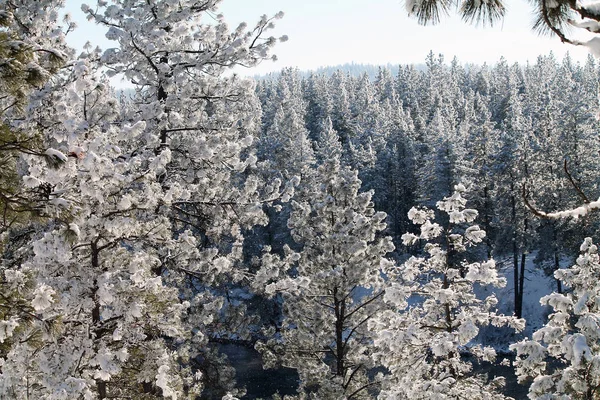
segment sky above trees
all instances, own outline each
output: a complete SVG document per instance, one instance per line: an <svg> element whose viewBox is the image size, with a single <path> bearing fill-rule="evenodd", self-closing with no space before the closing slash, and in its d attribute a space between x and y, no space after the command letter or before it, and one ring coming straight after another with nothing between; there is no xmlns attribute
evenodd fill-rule
<svg viewBox="0 0 600 400"><path fill-rule="evenodd" d="M278 62L265 61L256 68L235 70L240 74L247 75L263 74L292 65L301 69L315 69L321 66L349 63L391 64L423 63L428 52L443 53L448 61L455 55L463 63L495 63L502 55L510 62L534 61L538 55L553 52L559 59L568 51L575 60L584 60L587 55L586 49L560 43L557 38L542 37L530 31L533 17L528 1L514 0L507 3L508 12L504 20L492 27L467 25L454 15L444 19L437 26L422 26L413 18L408 17L403 2L396 0L379 0L365 5L365 1L353 0L309 0L300 2L293 0L224 0L219 7L232 29L243 20L252 26L262 14L272 15L281 10L285 15L272 34L276 36L289 35L289 42L278 45L275 51L278 57ZM86 21L80 9L81 0L66 0L67 8L80 27L69 39L70 44L80 49L87 40L104 48L112 46L105 38L103 30Z"/></svg>

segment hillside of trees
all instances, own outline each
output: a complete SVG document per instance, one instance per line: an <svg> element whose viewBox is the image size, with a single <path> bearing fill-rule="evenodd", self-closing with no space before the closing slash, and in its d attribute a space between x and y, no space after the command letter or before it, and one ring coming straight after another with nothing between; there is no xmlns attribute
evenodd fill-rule
<svg viewBox="0 0 600 400"><path fill-rule="evenodd" d="M395 76L398 73L399 65L390 64L384 65L363 64L357 63L346 63L344 64L329 66L322 66L314 70L305 71L303 70L298 71L301 77L306 78L312 74L323 75L330 77L337 72L340 71L344 72L353 77L359 77L364 74L368 75L370 79L374 79L377 75L381 67L384 67L389 70L391 74ZM271 79L275 79L279 76L280 72L276 72L263 75L258 75L254 76L255 80ZM418 64L413 66L418 70L423 70L427 68L424 64Z"/></svg>
<svg viewBox="0 0 600 400"><path fill-rule="evenodd" d="M306 77L295 69L283 70L279 76L259 81L257 91L262 107L262 127L258 150L259 157L284 179L320 164L331 157L332 148L337 148L342 163L359 172L363 191L373 190L375 207L387 214L387 233L393 238L399 257L412 251L401 244L401 235L416 229L407 216L413 206L434 207L460 183L469 188L468 200L479 213L480 224L487 233L481 253L488 257L511 258L519 280L521 268L533 252L536 256L535 263L551 275L564 261L571 262L578 254L578 245L585 237L594 236L598 228L596 215L587 215L579 221L538 218L535 211L553 211L573 208L585 202L584 193L594 198L598 192L600 146L595 134L598 129L598 67L591 56L583 66L567 58L558 61L551 55L539 57L534 65L509 65L502 59L494 66L462 66L457 59L445 64L443 55L429 54L424 71L404 64L395 75L382 66L373 80L366 71L358 77L339 70L330 76L316 73ZM515 315L521 316L518 292L515 299ZM561 291L559 281L555 290Z"/></svg>
<svg viewBox="0 0 600 400"><path fill-rule="evenodd" d="M218 0L115 1L81 8L90 20L104 27L115 46L104 51L90 46L78 55L64 40L76 28L67 16L61 20L61 0L0 0L0 320L0 399L250 399L236 379L236 353L222 351L227 344L257 350L252 368L295 372L295 389L284 396L269 392L272 399L509 399L506 377L496 371L512 370L532 399L597 399L600 395L600 261L596 244L599 216L598 67L591 57L584 65L543 55L532 65L463 66L430 53L423 68L401 64L394 73L382 66L373 77L340 71L303 74L293 68L260 80L242 78L229 72L238 65L251 67L271 58L275 43L288 39L267 36L282 13L231 29L218 13ZM539 301L540 326L523 319L526 294L539 284L528 277L550 281L554 286ZM109 85L115 75L134 85L129 95Z"/></svg>

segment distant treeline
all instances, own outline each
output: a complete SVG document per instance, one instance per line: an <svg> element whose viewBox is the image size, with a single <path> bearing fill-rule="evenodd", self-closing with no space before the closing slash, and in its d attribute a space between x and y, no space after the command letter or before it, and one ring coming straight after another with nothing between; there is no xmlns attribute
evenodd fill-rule
<svg viewBox="0 0 600 400"><path fill-rule="evenodd" d="M463 65L456 59L449 63L441 56L430 54L423 65L382 66L347 64L337 67L325 67L314 72L286 69L258 80L257 89L263 111L262 137L259 142L259 155L284 177L302 173L302 169L322 162L323 148L331 148L332 131L345 163L358 170L365 190L373 189L376 207L388 214L389 232L396 238L413 228L406 215L413 205L431 206L451 193L454 185L461 182L471 188L472 200L480 213L480 223L488 233L487 254L509 254L522 263L532 250L537 249L540 264L551 270L558 268L559 259L565 255L574 256L577 245L585 236L596 235L597 218L593 217L584 224L563 220L543 220L536 218L524 202L525 198L537 208L549 211L577 206L583 200L571 181L592 198L598 198L600 178L598 127L598 68L592 56L582 65L567 57L560 61L552 55L539 57L536 63L526 65L510 64L503 58L494 66Z"/></svg>

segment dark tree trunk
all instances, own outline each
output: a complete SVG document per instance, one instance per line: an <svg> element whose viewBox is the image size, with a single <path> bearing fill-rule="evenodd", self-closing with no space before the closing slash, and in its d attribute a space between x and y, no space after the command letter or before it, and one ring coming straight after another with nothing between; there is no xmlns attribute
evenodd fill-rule
<svg viewBox="0 0 600 400"><path fill-rule="evenodd" d="M520 318L522 317L523 300L524 288L525 267L526 263L526 254L524 251L521 255L521 261L519 277L519 287L518 294L519 292L518 309L518 313L516 312L517 317Z"/></svg>
<svg viewBox="0 0 600 400"><path fill-rule="evenodd" d="M526 264L526 253L525 248L521 254L521 260L519 273L518 280L518 300L515 305L515 315L519 318L523 317L522 316L523 301L524 289L525 266ZM524 234L526 234L528 227L528 220L526 217L524 220Z"/></svg>
<svg viewBox="0 0 600 400"><path fill-rule="evenodd" d="M491 228L491 217L492 213L491 208L491 201L489 193L489 186L486 184L484 187L484 218L483 220L485 233L486 231L485 241L487 248L487 254L488 260L492 258L492 251Z"/></svg>
<svg viewBox="0 0 600 400"><path fill-rule="evenodd" d="M95 283L93 296L94 298L94 307L92 310L92 324L94 328L93 331L100 325L100 304L98 300L96 295L98 288L96 279ZM93 241L91 244L91 261L92 269L95 273L99 273L100 268L99 261L99 254L100 250L98 249L97 242ZM107 382L101 379L96 379L96 383L98 395L98 398L102 400L103 399L107 398ZM92 336L92 340L96 341L98 338Z"/></svg>
<svg viewBox="0 0 600 400"><path fill-rule="evenodd" d="M335 324L336 344L336 375L339 376L344 377L345 373L345 349L343 337L344 330L345 308L345 299L339 300L337 299L338 291L336 287L334 290L334 303L336 320Z"/></svg>
<svg viewBox="0 0 600 400"><path fill-rule="evenodd" d="M517 318L521 318L521 310L519 302L522 297L520 294L519 289L520 285L519 284L519 256L517 236L516 215L516 200L513 194L511 197L511 213L513 226L512 239L513 263L514 281L513 279L514 287L514 313Z"/></svg>
<svg viewBox="0 0 600 400"><path fill-rule="evenodd" d="M163 81L159 79L159 84L157 92L157 100L161 103L165 103L168 97L168 95L165 89ZM160 146L166 146L167 142L167 130L163 129L160 133ZM160 58L160 64L168 64L168 53ZM164 110L167 111L169 110Z"/></svg>
<svg viewBox="0 0 600 400"><path fill-rule="evenodd" d="M553 225L553 234L554 256L554 266L553 270L556 271L560 269L559 255L558 246L558 237L556 228L554 224ZM555 278L557 286L557 291L558 293L562 293L562 284L560 280Z"/></svg>

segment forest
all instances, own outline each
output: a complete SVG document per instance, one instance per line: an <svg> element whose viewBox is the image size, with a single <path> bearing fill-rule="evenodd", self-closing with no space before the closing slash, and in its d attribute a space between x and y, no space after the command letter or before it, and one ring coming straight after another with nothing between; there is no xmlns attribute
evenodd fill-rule
<svg viewBox="0 0 600 400"><path fill-rule="evenodd" d="M599 66L591 54L585 63L543 55L535 63L510 64L503 58L493 65L472 65L431 53L420 65L326 67L312 73L289 67L268 76L245 78L231 71L273 59L277 44L289 38L268 36L283 13L260 17L255 25L229 26L218 10L219 0L118 0L80 7L90 21L104 27L113 46L104 50L89 44L81 53L68 45L65 38L77 31L61 0L0 0L0 399L333 399L594 399L600 398L600 259L598 253L600 158ZM540 3L541 20L561 40L575 45L557 24L569 10L579 12L595 30L600 11L560 0ZM241 354L252 354L248 369L262 370L269 392L251 393L242 380ZM406 8L422 20L434 3L411 1ZM114 88L114 77L127 81L133 89ZM497 2L478 2L476 7L501 7ZM276 383L292 377L291 389ZM461 11L469 16L477 10L464 6ZM483 17L498 9L483 8Z"/></svg>

